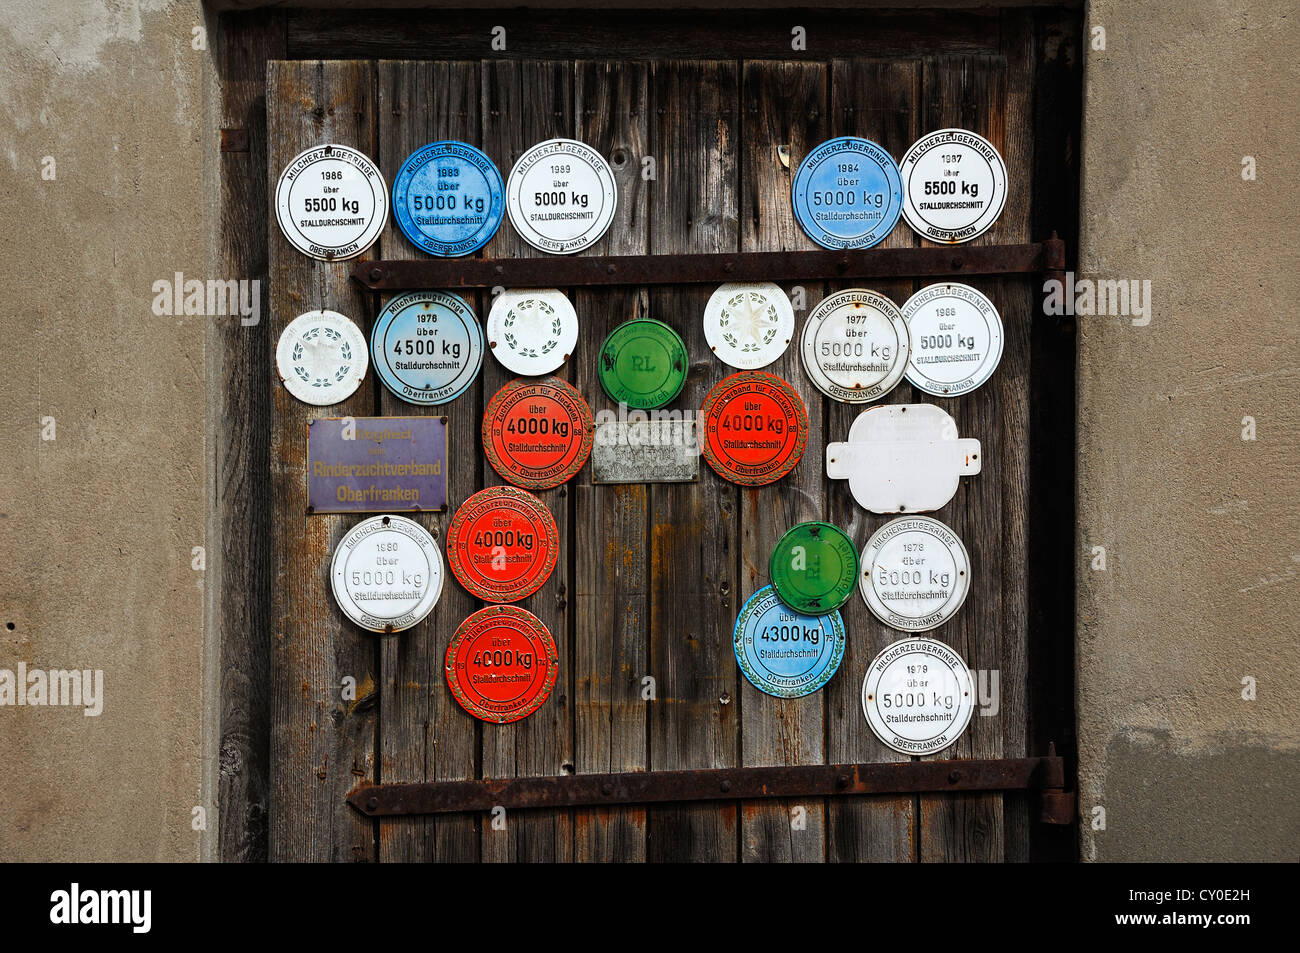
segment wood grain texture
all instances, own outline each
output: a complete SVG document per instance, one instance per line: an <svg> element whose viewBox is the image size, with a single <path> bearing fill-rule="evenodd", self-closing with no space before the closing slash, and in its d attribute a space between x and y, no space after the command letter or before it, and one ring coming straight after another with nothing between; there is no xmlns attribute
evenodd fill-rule
<svg viewBox="0 0 1300 953"><path fill-rule="evenodd" d="M562 541L560 556L553 574L538 592L518 604L539 617L557 642L559 674L550 697L539 710L524 720L505 725L482 724L482 775L489 778L568 773L573 772L570 613L570 485L536 493L553 513ZM518 157L537 143L551 138L575 136L573 66L570 62L544 61L484 61L481 66L482 149L496 162L505 180ZM503 831L484 826L481 855L485 861L568 861L572 852L572 811L529 811L510 816ZM506 221L486 248L497 256L536 257L544 254L529 246ZM481 375L484 403L514 376L488 355ZM464 449L479 456L484 486L504 483L482 453L481 442ZM568 363L556 375L567 379L571 372Z"/></svg>
<svg viewBox="0 0 1300 953"><path fill-rule="evenodd" d="M982 473L962 480L955 498L935 515L954 530L963 541L971 557L971 587L966 602L954 618L933 632L933 637L952 647L964 658L977 684L1002 668L1003 623L1003 484L1009 472L1018 472L1013 457L1027 452L1023 440L1004 441L1001 393L1005 381L1017 373L1015 360L1009 366L1001 366L992 382L956 399L932 399L956 419L959 434L981 440ZM924 67L922 116L926 130L956 127L981 134L1001 150L1005 143L1006 62L1000 56L929 59ZM1004 857L1004 815L1001 795L959 795L951 797L921 796L920 850L921 861L998 861ZM978 701L968 729L951 748L931 756L993 758L1002 756L1002 713L986 717L981 715ZM969 284L993 298L997 295L996 280L971 280ZM997 226L973 242L987 245Z"/></svg>
<svg viewBox="0 0 1300 953"><path fill-rule="evenodd" d="M248 130L249 151L220 154L219 276L260 282L259 325L245 326L236 318L214 324L211 369L215 382L215 506L221 548L218 572L209 572L209 582L215 585L215 623L220 644L220 694L217 858L226 862L258 862L268 857L268 805L271 674L269 628L269 543L264 529L270 517L269 487L270 453L269 411L271 388L265 372L270 363L266 220L270 183L267 176L266 62L284 56L285 36L283 15L255 16L240 13L219 18L218 65L221 78L220 128Z"/></svg>
<svg viewBox="0 0 1300 953"><path fill-rule="evenodd" d="M914 61L866 61L855 59L831 63L831 136L856 135L875 141L897 159L919 135L920 65ZM861 686L869 664L881 650L904 635L882 624L869 610L859 592L841 609L850 638L840 673L827 685L828 759L833 762L860 761L904 761L909 759L883 745L867 726L861 705ZM910 795L866 799L832 800L829 806L828 858L838 862L877 861L908 862L915 858L916 799ZM854 500L845 482L824 479L825 447L821 447L821 463L828 518L852 537L860 552L871 535L889 519L866 512ZM851 424L865 408L827 399L827 441L845 441ZM901 305L914 289L913 281L874 282L869 286ZM901 219L879 247L913 247L919 240ZM911 387L904 381L884 398L883 403L908 403L916 399ZM845 290L842 282L829 288L830 292Z"/></svg>
<svg viewBox="0 0 1300 953"><path fill-rule="evenodd" d="M393 394L373 374L369 383L374 389L382 416L445 415L448 435L447 514L407 514L433 532L444 558L444 584L437 606L421 624L395 637L381 640L380 721L380 781L474 779L477 750L475 720L461 709L447 688L444 672L446 650L458 626L480 603L457 583L447 563L446 532L453 512L478 487L481 386L478 381L452 402L432 407L410 404ZM406 156L427 144L444 138L477 141L479 126L478 64L474 62L379 62L377 69L380 168L390 188ZM386 861L476 861L479 850L475 816L389 820L380 823L380 859ZM419 254L390 216L372 257L413 257Z"/></svg>
<svg viewBox="0 0 1300 953"><path fill-rule="evenodd" d="M376 858L376 823L353 812L343 798L357 783L376 779L378 648L376 638L345 620L330 591L329 568L334 548L357 519L338 515L307 515L307 431L309 420L329 416L363 416L375 413L374 390L364 385L348 400L322 409L299 402L277 381L273 361L263 371L272 377L271 434L272 569L271 586L272 690L270 858L279 861L370 861ZM331 141L374 155L376 147L375 93L371 63L349 61L313 62L272 61L268 65L268 181L274 183L287 163L304 148ZM349 279L349 263L321 263L298 252L281 236L272 208L269 223L270 341L277 341L283 328L301 312L323 308L339 311L365 327L366 300ZM345 676L356 679L356 700L343 701L340 687Z"/></svg>
<svg viewBox="0 0 1300 953"><path fill-rule="evenodd" d="M791 156L802 156L827 138L827 69L823 65L751 61L744 63L741 96L741 251L783 251L802 247L807 240L794 217L790 196L797 161L782 162L777 147L785 145ZM808 442L804 457L788 476L766 487L740 489L740 605L769 581L769 556L783 533L800 522L823 519L821 449L825 444L823 396L802 371L797 332L779 360L763 369L791 383L809 411ZM744 677L739 678L743 764L760 766L817 763L825 760L824 691L793 699L779 699L755 689ZM746 861L822 861L825 857L825 804L821 799L742 803L741 858Z"/></svg>
<svg viewBox="0 0 1300 953"><path fill-rule="evenodd" d="M647 710L654 703L641 696L649 662L648 488L645 484L593 485L589 463L572 482L575 515L572 542L575 596L573 670L575 743L574 767L577 774L644 770L647 766ZM578 62L574 82L579 139L599 151L611 163L618 191L618 207L612 225L591 254L645 254L649 251L648 182L641 177L642 159L648 151L648 66L634 63ZM575 290L572 299L580 321L579 345L571 364L574 383L596 412L618 412L598 382L596 358L603 340L620 323L648 313L648 293L642 288ZM577 810L574 822L574 859L582 861L643 861L646 847L646 813L643 807Z"/></svg>
<svg viewBox="0 0 1300 953"><path fill-rule="evenodd" d="M731 645L739 585L737 574L738 490L702 463L699 483L657 486L650 488L651 675L657 680L658 699L650 708L650 765L652 769L725 767L738 764L738 674ZM651 69L650 153L656 160L656 177L650 192L651 254L738 250L739 75L734 62L657 62ZM737 859L737 813L735 804L655 807L648 812L648 859L659 861L729 861ZM671 325L684 338L691 360L689 377L674 407L699 409L708 391L725 374L704 340L701 316L710 291L694 287L651 290L651 316Z"/></svg>

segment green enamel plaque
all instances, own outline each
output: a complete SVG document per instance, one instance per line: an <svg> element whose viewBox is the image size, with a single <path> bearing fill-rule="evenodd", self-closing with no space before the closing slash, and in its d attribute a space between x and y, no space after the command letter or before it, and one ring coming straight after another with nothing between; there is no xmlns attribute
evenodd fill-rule
<svg viewBox="0 0 1300 953"><path fill-rule="evenodd" d="M836 526L823 522L811 521L796 525L785 533L773 549L769 567L773 586L783 602L791 608L804 613L819 614L837 609L847 601L857 583L858 559L856 548L850 538Z"/></svg>
<svg viewBox="0 0 1300 953"><path fill-rule="evenodd" d="M689 361L685 345L681 337L668 325L652 319L638 319L621 324L605 340L599 357L598 374L603 388L613 401L624 403L630 408L645 409L660 407L671 401L681 392L687 376Z"/></svg>

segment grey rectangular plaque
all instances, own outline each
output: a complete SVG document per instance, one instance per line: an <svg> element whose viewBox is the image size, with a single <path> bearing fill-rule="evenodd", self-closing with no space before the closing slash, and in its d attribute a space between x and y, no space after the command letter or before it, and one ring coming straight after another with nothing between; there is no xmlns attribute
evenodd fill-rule
<svg viewBox="0 0 1300 953"><path fill-rule="evenodd" d="M592 480L596 484L696 482L699 475L699 450L695 420L670 419L654 421L608 421L597 425L592 453Z"/></svg>
<svg viewBox="0 0 1300 953"><path fill-rule="evenodd" d="M447 433L444 417L372 417L315 419L308 426L308 513L445 511L447 507Z"/></svg>

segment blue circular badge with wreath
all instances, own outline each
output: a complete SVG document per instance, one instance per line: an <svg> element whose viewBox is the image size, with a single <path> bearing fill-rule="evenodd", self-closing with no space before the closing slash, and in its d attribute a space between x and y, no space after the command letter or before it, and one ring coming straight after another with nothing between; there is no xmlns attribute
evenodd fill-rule
<svg viewBox="0 0 1300 953"><path fill-rule="evenodd" d="M734 651L740 669L754 686L767 694L784 698L801 697L821 689L836 672L843 658L845 647L845 632L842 618L838 610L819 617L807 616L785 605L770 584L760 589L751 596L740 612L734 631Z"/></svg>

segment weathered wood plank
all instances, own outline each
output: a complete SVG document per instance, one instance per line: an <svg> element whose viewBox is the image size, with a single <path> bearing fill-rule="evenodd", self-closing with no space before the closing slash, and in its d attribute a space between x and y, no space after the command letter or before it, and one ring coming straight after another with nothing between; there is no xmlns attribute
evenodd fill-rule
<svg viewBox="0 0 1300 953"><path fill-rule="evenodd" d="M991 283L1004 324L1004 353L996 375L989 385L997 388L1003 455L1001 490L1002 614L997 716L1002 732L1002 757L1019 757L1027 755L1029 707L1028 668L1030 447L1025 435L1038 436L1031 432L1031 335L1036 304L1035 281L998 281ZM993 244L1028 240L1031 234L1034 157L1032 101L1035 82L1033 13L1025 11L1005 11L1001 39L1006 71L1001 143L997 143L1008 169L1008 195L1005 209L985 238ZM1030 855L1031 799L1022 795L1004 795L1004 860L1027 861Z"/></svg>
<svg viewBox="0 0 1300 953"><path fill-rule="evenodd" d="M887 57L995 52L998 22L995 11L923 11L887 14L874 10L801 10L787 14L769 10L690 10L674 16L661 10L534 11L529 10L460 10L452 17L441 11L348 11L294 10L288 13L290 56L306 58L333 55L344 49L356 56L426 59L483 55L499 58L602 58L616 52L625 58L709 58L724 52L729 56L777 60L861 56ZM792 51L793 29L803 27L809 52ZM505 48L493 47L494 27L504 27Z"/></svg>
<svg viewBox="0 0 1300 953"><path fill-rule="evenodd" d="M380 781L473 779L477 748L475 721L461 709L446 686L443 667L447 645L458 624L476 609L478 601L458 585L446 562L446 530L457 507L474 492L479 482L481 395L478 382L453 402L435 407L412 406L374 380L381 415L427 415L448 417L448 512L444 514L408 514L434 533L444 556L444 585L438 604L425 622L398 636L381 640L380 723ZM377 72L380 167L390 188L405 157L427 143L448 138L476 141L479 130L478 62L379 62ZM411 818L382 822L380 828L379 855L382 861L467 861L479 858L474 816ZM391 216L371 256L414 256L418 254Z"/></svg>
<svg viewBox="0 0 1300 953"><path fill-rule="evenodd" d="M953 500L935 515L958 533L971 556L971 591L959 614L931 635L961 653L977 682L1000 668L1003 631L1003 484L1015 469L1008 456L1025 453L1023 440L1007 444L1002 437L1002 388L1018 377L1014 363L999 367L997 380L953 400L932 399L956 418L959 434L980 439L984 464L980 474L964 480ZM1005 143L1006 63L1001 57L961 57L925 61L922 112L926 130L955 127L973 130L1002 150ZM920 857L922 861L1000 861L1004 855L1004 815L1001 795L921 796ZM996 758L1002 755L1002 720L1006 715L981 716L978 702L968 730L951 748L932 757ZM971 280L971 286L995 296L996 282ZM992 241L993 230L974 241L982 244ZM1006 571L1017 572L1014 563Z"/></svg>
<svg viewBox="0 0 1300 953"><path fill-rule="evenodd" d="M741 251L780 251L801 248L807 240L794 217L790 195L797 162L782 163L777 146L786 145L790 156L802 156L827 138L827 70L824 65L749 61L744 64L741 97ZM796 339L778 361L764 369L791 383L807 406L810 426L804 460L776 485L740 489L740 604L769 581L769 557L779 538L796 523L824 518L821 451L825 444L823 397L803 371ZM738 679L742 725L742 752L744 765L808 764L824 761L824 691L796 699L779 699L756 690L743 677ZM813 798L775 802L748 802L741 805L741 859L748 861L821 861L825 859L825 802Z"/></svg>
<svg viewBox="0 0 1300 953"><path fill-rule="evenodd" d="M377 640L345 620L334 599L327 574L334 548L356 518L336 515L307 515L306 444L308 421L319 417L371 415L375 410L374 389L364 385L347 401L323 409L298 402L277 382L273 360L262 371L271 377L271 574L272 693L270 855L276 861L343 861L376 859L375 822L357 815L343 798L360 781L375 781ZM328 141L347 145L373 156L377 145L373 71L370 63L350 61L314 62L273 61L268 64L268 181L274 184L285 165L304 148ZM272 207L269 217L270 341L276 341L284 327L301 312L322 307L342 312L367 330L365 299L349 279L349 264L317 262L293 249L280 233ZM357 680L357 699L345 703L341 697L341 681L349 675Z"/></svg>
<svg viewBox="0 0 1300 953"><path fill-rule="evenodd" d="M738 763L737 671L731 645L739 585L737 574L738 491L704 464L697 484L655 486L650 490L651 674L657 681L658 700L651 705L650 764L654 770L730 766ZM738 71L734 62L661 62L652 66L650 152L656 162L656 178L650 192L651 253L715 252L738 249ZM737 860L737 810L730 805L655 807L648 812L648 856L650 860L712 861ZM690 375L675 407L697 409L723 372L704 339L701 315L710 291L703 288L655 289L650 294L651 315L673 326L684 338L691 358Z"/></svg>
<svg viewBox="0 0 1300 953"><path fill-rule="evenodd" d="M648 490L644 484L592 486L590 464L573 480L575 520L574 682L575 772L590 773L642 770L647 767L646 702L642 696L642 679L647 673L649 647L648 528ZM648 66L634 63L579 62L574 76L579 138L610 160L619 192L617 214L604 238L591 250L591 254L645 254L649 251L648 185L641 175L641 158L648 153ZM648 295L644 288L581 290L572 295L581 330L578 349L571 362L574 383L596 411L617 409L606 396L596 376L596 356L606 335L624 321L648 312ZM575 813L574 859L584 861L635 861L645 859L646 813L643 807L581 810Z"/></svg>
<svg viewBox="0 0 1300 953"><path fill-rule="evenodd" d="M836 59L831 68L831 136L858 135L876 142L898 159L919 135L920 67L916 61L868 61ZM861 707L861 685L870 661L886 646L905 636L880 622L866 606L860 595L856 593L842 611L849 636L846 656L839 673L827 686L828 740L827 758L831 761L904 761L909 759L880 743L867 725ZM916 799L908 795L857 800L831 801L829 811L828 857L837 862L883 861L904 862L914 860ZM889 519L871 514L857 505L844 482L824 480L828 518L847 532L861 551L868 538ZM844 440L853 421L864 408L827 399L827 441ZM869 286L901 305L914 289L912 281L872 282ZM913 247L919 240L901 219L880 247ZM884 403L907 403L916 399L906 380L886 397ZM824 445L820 462L824 479ZM830 290L844 290L839 283Z"/></svg>
<svg viewBox="0 0 1300 953"><path fill-rule="evenodd" d="M228 14L219 18L220 127L248 131L248 152L221 153L220 172L219 276L260 282L259 325L246 326L236 319L213 323L210 371L215 393L215 504L220 544L220 560L210 552L208 579L213 586L215 624L220 641L219 760L216 858L224 862L265 861L268 854L268 804L271 673L269 636L269 549L264 528L271 516L267 477L270 471L270 389L265 372L272 358L268 332L267 216L266 62L284 56L285 34L283 15Z"/></svg>
<svg viewBox="0 0 1300 953"><path fill-rule="evenodd" d="M561 539L561 555L551 577L539 591L519 604L539 617L555 639L559 655L559 674L550 697L537 712L511 725L482 725L482 771L484 778L555 774L573 771L570 683L572 653L569 603L572 539L570 523L570 490L567 485L537 493L554 515ZM484 61L481 66L482 149L496 162L504 179L520 155L538 142L555 137L574 137L573 63L556 61ZM572 858L572 811L537 811L508 817L504 831L485 825L482 840L482 859L496 861L566 861ZM499 256L541 256L505 222L487 248ZM484 403L514 376L488 355L481 375ZM473 447L480 460L483 486L504 483L482 454L480 442ZM567 378L571 372L567 364L556 374Z"/></svg>

